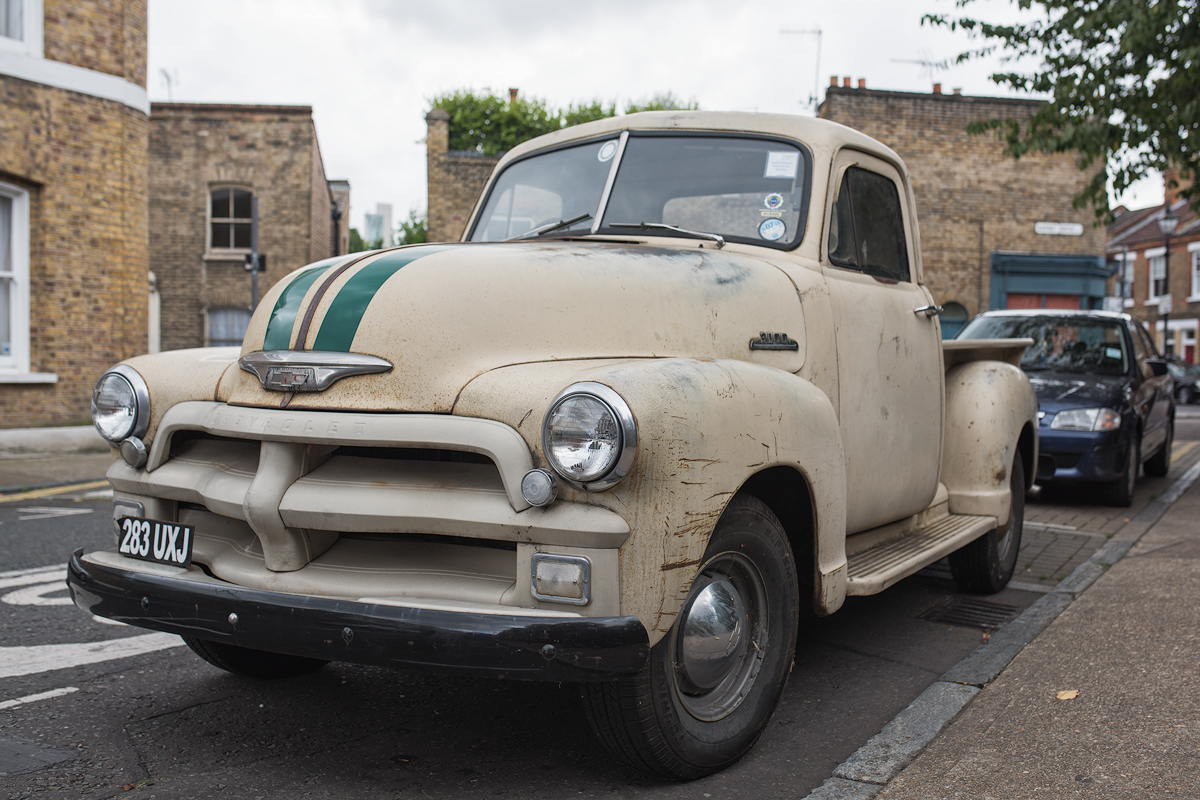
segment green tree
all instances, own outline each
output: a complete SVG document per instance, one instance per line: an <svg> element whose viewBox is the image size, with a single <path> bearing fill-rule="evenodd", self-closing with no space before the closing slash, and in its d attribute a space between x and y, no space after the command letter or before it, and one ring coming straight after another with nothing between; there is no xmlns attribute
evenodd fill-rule
<svg viewBox="0 0 1200 800"><path fill-rule="evenodd" d="M953 30L962 29L983 43L977 48L958 55L957 63L1001 52L1014 70L991 75L994 84L1051 96L1025 126L1004 119L972 124L972 132L992 130L1006 143L1009 152L1017 158L1029 152L1077 154L1079 169L1095 171L1095 177L1075 200L1077 206L1091 203L1099 219L1108 216L1108 185L1118 195L1151 171L1177 167L1190 206L1200 212L1200 189L1195 180L1200 169L1200 23L1196 0L1016 0L1022 12L1035 11L1037 17L1010 24L993 24L973 17L941 14L926 14L922 21ZM955 0L959 10L976 0ZM1037 63L1033 69L1020 69L1022 63Z"/></svg>
<svg viewBox="0 0 1200 800"><path fill-rule="evenodd" d="M381 239L371 240L364 240L356 228L351 227L349 233L349 253L360 252L382 248L383 244Z"/></svg>
<svg viewBox="0 0 1200 800"><path fill-rule="evenodd" d="M407 219L398 223L395 240L397 245L416 244L427 242L427 213L418 213L416 209L411 209Z"/></svg>
<svg viewBox="0 0 1200 800"><path fill-rule="evenodd" d="M646 99L628 103L625 110L626 113L634 113L642 111L675 110L699 110L699 104L694 100L684 101L677 97L670 91L663 93L658 93Z"/></svg>

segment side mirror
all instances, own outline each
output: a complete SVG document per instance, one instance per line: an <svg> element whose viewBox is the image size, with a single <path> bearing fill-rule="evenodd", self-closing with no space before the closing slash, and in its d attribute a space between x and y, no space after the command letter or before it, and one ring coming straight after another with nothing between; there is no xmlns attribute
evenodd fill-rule
<svg viewBox="0 0 1200 800"><path fill-rule="evenodd" d="M1168 374L1168 367L1166 361L1159 359L1146 359L1145 362L1150 368L1151 372L1154 377L1161 377Z"/></svg>

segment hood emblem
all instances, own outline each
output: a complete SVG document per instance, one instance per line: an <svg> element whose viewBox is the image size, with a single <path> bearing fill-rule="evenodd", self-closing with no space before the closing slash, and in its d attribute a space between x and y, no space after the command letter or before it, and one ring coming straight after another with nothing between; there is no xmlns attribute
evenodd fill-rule
<svg viewBox="0 0 1200 800"><path fill-rule="evenodd" d="M794 340L790 339L786 333L764 332L760 332L759 338L750 340L749 347L752 350L790 350L794 351L798 350L798 343Z"/></svg>
<svg viewBox="0 0 1200 800"><path fill-rule="evenodd" d="M394 367L391 363L381 358L363 354L323 351L272 350L250 353L241 357L238 362L241 369L255 375L264 389L288 393L324 391L336 382L346 377L390 371Z"/></svg>

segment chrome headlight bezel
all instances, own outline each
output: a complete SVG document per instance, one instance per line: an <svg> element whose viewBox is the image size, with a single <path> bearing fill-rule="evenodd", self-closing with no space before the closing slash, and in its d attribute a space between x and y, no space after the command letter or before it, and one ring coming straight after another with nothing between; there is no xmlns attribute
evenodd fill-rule
<svg viewBox="0 0 1200 800"><path fill-rule="evenodd" d="M102 437L114 445L118 445L127 438L142 438L149 428L150 418L150 396L148 387L143 378L132 367L122 364L107 370L98 380L93 389L91 407L93 424ZM130 389L133 397L132 422L126 431L119 437L112 437L106 434L96 422L97 411L96 400L99 389L109 378L124 381Z"/></svg>
<svg viewBox="0 0 1200 800"><path fill-rule="evenodd" d="M603 491L614 486L628 474L636 457L638 438L636 421L630 407L619 394L607 386L593 382L580 382L567 387L555 397L545 415L542 426L542 451L546 462L556 475L571 486L591 492ZM602 404L615 421L620 440L616 456L609 467L595 478L585 481L580 481L570 476L556 460L550 446L550 423L556 410L567 400L578 396L585 396Z"/></svg>
<svg viewBox="0 0 1200 800"><path fill-rule="evenodd" d="M1064 409L1056 413L1050 425L1051 430L1085 432L1100 432L1116 430L1121 427L1121 418L1120 413L1113 409L1106 407L1098 408L1080 408Z"/></svg>

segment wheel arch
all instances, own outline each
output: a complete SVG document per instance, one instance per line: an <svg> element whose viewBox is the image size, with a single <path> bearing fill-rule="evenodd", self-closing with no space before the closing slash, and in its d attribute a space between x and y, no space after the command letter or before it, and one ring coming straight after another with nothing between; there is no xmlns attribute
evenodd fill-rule
<svg viewBox="0 0 1200 800"><path fill-rule="evenodd" d="M764 503L775 515L783 526L794 557L802 597L807 597L815 610L819 604L814 589L816 538L817 523L811 485L799 470L786 466L773 466L751 476L739 490L737 495L751 495Z"/></svg>

